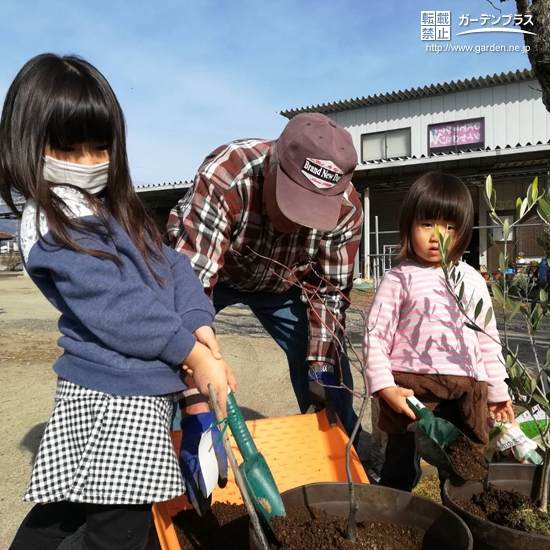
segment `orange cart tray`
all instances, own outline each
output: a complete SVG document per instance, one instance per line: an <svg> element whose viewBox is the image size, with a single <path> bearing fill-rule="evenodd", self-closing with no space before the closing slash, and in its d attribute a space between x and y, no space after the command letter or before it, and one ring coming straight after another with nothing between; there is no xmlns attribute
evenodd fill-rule
<svg viewBox="0 0 550 550"><path fill-rule="evenodd" d="M328 423L325 411L314 414L269 418L246 422L257 448L264 456L281 493L290 489L306 484L327 481L347 481L345 466L345 450L348 438L341 425L331 428ZM155 504L153 508L153 515L162 550L181 550L171 518L183 510L192 508L184 495L172 500ZM242 499L235 482L233 473L229 467L227 486L223 489L216 487L213 493L213 501L242 504ZM351 471L355 482L368 483L368 478L354 449L351 448ZM175 431L171 433L175 450L179 451L181 439L181 431ZM238 463L242 463L242 458L231 434L230 441Z"/></svg>

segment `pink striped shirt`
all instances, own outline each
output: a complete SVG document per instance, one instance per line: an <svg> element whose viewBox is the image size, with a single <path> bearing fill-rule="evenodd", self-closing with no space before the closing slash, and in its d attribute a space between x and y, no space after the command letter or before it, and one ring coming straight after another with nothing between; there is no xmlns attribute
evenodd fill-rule
<svg viewBox="0 0 550 550"><path fill-rule="evenodd" d="M370 396L381 390L396 385L391 371L421 374L452 375L467 376L488 383L488 403L504 402L510 398L505 380L507 376L500 344L481 332L477 332L465 326L465 320L445 285L443 269L424 267L410 261L406 261L386 273L377 292L369 313L363 348ZM470 303L469 308L472 319L478 299L483 299L483 308L477 319L477 324L482 328L491 300L485 281L472 267L463 262L459 262L458 269L465 287L463 304ZM499 340L494 314L486 329L488 334Z"/></svg>

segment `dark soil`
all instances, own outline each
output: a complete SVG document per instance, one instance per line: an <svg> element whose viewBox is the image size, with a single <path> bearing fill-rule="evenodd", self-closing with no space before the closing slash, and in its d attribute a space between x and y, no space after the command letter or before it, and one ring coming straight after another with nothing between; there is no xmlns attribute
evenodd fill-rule
<svg viewBox="0 0 550 550"><path fill-rule="evenodd" d="M520 531L550 536L550 515L539 512L529 498L516 491L500 490L490 484L486 491L472 496L471 501L456 500L455 502L463 509L479 517L505 527Z"/></svg>
<svg viewBox="0 0 550 550"><path fill-rule="evenodd" d="M214 503L211 508L211 513L202 518L193 510L182 511L171 519L182 550L221 550L240 550L249 549L249 537L248 528L249 520L248 513L244 504Z"/></svg>
<svg viewBox="0 0 550 550"><path fill-rule="evenodd" d="M281 544L271 544L273 550L439 550L424 541L424 532L418 528L399 526L390 524L361 522L357 527L357 542L353 543L345 539L346 519L334 517L320 510L302 506L287 511L287 517L282 518L276 517L272 519L272 525ZM180 512L172 520L182 550L249 550L248 516L244 505L214 503L210 515L202 519L192 510Z"/></svg>
<svg viewBox="0 0 550 550"><path fill-rule="evenodd" d="M487 476L488 470L487 462L478 449L469 438L464 437L445 446L444 450L456 474L464 480L477 481L483 479Z"/></svg>
<svg viewBox="0 0 550 550"><path fill-rule="evenodd" d="M357 542L352 542L345 539L347 519L333 516L326 513L322 510L301 506L287 511L287 517L272 517L272 524L282 546L271 545L272 550L354 550L358 549L375 550L439 550L434 547L423 543L424 533L421 529L415 527L401 526L385 523L357 522Z"/></svg>

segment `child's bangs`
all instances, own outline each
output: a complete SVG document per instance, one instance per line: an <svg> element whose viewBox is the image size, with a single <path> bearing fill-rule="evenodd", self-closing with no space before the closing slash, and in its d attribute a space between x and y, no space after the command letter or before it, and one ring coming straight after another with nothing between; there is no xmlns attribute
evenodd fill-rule
<svg viewBox="0 0 550 550"><path fill-rule="evenodd" d="M415 218L418 220L443 220L448 222L459 223L463 221L463 211L461 207L461 201L451 193L425 193L420 196L417 206Z"/></svg>
<svg viewBox="0 0 550 550"><path fill-rule="evenodd" d="M88 86L80 79L72 79L71 85L66 87L65 93L59 94L55 99L48 125L47 138L49 145L54 149L64 148L74 144L89 142L111 143L113 136L113 127L112 118L106 101L99 90Z"/></svg>

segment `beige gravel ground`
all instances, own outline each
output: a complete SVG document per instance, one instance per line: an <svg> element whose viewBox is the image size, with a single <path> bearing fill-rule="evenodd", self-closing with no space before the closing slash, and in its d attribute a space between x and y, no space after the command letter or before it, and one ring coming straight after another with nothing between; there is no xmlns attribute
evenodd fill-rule
<svg viewBox="0 0 550 550"><path fill-rule="evenodd" d="M58 334L56 327L57 312L42 296L27 275L0 273L0 416L2 420L0 427L0 548L8 547L20 522L32 505L20 501L30 474L32 464L44 427L52 409L56 378L50 366L60 352L56 344ZM271 339L267 336L246 307L232 307L219 314L216 323L223 354L236 372L238 383L237 397L245 418L273 417L299 413L290 385L285 356ZM370 436L366 432L361 440L360 455L366 462L370 449ZM370 433L370 411L363 423L364 428ZM356 338L360 333L360 318L355 314Z"/></svg>
<svg viewBox="0 0 550 550"><path fill-rule="evenodd" d="M0 431L0 549L9 545L19 524L31 506L20 500L27 484L34 456L52 407L55 388L55 376L50 366L61 351L57 346L57 312L41 295L27 276L0 272ZM265 333L248 308L238 306L225 309L217 316L216 327L224 356L232 366L237 376L238 384L237 398L246 419L297 414L298 410L290 385L285 357L274 342ZM376 430L372 436L370 405L363 421L364 432L360 442L359 455L367 469L380 458L375 449L379 434ZM516 319L511 325L509 335L513 346L519 346L521 357L526 357L530 348L520 321ZM360 344L363 323L358 311L349 311L348 329L355 344ZM544 357L550 344L550 322L539 335L540 356ZM353 292L352 301L361 309L370 303L371 293ZM357 374L355 387L363 387Z"/></svg>

